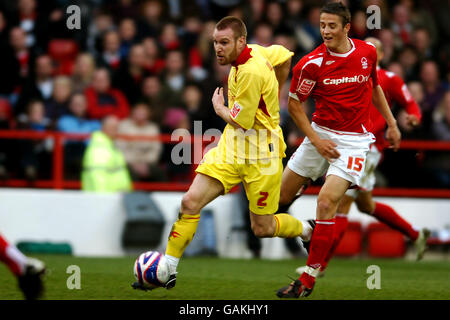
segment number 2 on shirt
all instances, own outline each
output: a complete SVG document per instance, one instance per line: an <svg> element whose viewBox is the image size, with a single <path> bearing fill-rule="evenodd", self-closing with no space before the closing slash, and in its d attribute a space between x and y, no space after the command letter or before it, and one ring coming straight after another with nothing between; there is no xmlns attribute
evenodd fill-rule
<svg viewBox="0 0 450 320"><path fill-rule="evenodd" d="M362 170L364 161L364 158L356 157L349 157L348 160L347 169L353 170L359 172Z"/></svg>

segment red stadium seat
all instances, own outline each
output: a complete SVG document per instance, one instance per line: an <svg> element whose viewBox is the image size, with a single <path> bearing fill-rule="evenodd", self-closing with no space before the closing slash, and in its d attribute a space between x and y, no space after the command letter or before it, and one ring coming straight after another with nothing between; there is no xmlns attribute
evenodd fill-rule
<svg viewBox="0 0 450 320"><path fill-rule="evenodd" d="M370 224L367 229L368 254L373 257L386 257L390 258L395 257L402 257L406 252L406 245L404 236L399 232L391 228L386 225L381 223L376 222Z"/></svg>
<svg viewBox="0 0 450 320"><path fill-rule="evenodd" d="M362 250L363 232L361 223L355 222L350 221L342 238L340 243L336 249L335 255L340 256L354 256L360 254Z"/></svg>
<svg viewBox="0 0 450 320"><path fill-rule="evenodd" d="M56 67L55 74L60 74L69 75L72 73L75 60L79 50L78 44L74 40L68 39L54 39L49 42L48 49L48 53L51 57L56 63Z"/></svg>

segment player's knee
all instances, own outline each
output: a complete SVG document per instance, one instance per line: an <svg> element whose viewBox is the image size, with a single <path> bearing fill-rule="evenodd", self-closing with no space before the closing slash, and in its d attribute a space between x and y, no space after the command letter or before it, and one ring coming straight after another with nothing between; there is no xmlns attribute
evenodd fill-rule
<svg viewBox="0 0 450 320"><path fill-rule="evenodd" d="M335 212L334 212L337 206L338 202L332 198L327 196L323 196L318 198L317 203L317 208L318 218L325 219L333 218L332 217Z"/></svg>
<svg viewBox="0 0 450 320"><path fill-rule="evenodd" d="M181 203L181 212L187 214L198 213L199 210L198 205L199 202L197 198L194 194L188 192L184 194Z"/></svg>
<svg viewBox="0 0 450 320"><path fill-rule="evenodd" d="M274 230L271 230L270 226L269 226L262 224L253 224L251 227L253 232L255 236L259 238L272 237L274 232Z"/></svg>

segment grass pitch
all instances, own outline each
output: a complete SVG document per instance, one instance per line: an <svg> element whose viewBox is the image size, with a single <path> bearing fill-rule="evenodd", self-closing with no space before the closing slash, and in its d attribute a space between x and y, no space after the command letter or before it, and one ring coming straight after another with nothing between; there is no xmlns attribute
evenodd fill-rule
<svg viewBox="0 0 450 320"><path fill-rule="evenodd" d="M48 269L45 279L46 289L44 299L61 300L143 300L265 300L278 299L275 294L276 290L290 282L289 277L296 278L295 268L306 263L306 259L274 260L254 259L248 260L213 258L183 258L178 268L177 286L172 290L159 289L145 292L133 290L130 285L134 280L132 269L136 257L112 258L86 258L52 255L35 256L46 262ZM417 262L400 259L335 259L330 263L325 277L318 280L312 294L305 300L366 300L417 299L450 300L450 261L425 261ZM16 300L23 298L17 286L17 281L2 263L0 265L0 299ZM67 282L72 273L67 273L67 268L72 265L79 266L81 273L81 289L68 289ZM370 265L380 266L380 289L367 289L368 278L374 274L367 272Z"/></svg>

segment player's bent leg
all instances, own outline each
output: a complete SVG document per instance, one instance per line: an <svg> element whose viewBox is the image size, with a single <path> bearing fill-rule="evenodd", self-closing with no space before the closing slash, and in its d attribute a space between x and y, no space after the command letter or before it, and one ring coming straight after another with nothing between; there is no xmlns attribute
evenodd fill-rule
<svg viewBox="0 0 450 320"><path fill-rule="evenodd" d="M330 261L344 234L348 224L348 217L347 217L354 200L354 196L350 196L346 193L342 198L339 203L335 217L335 234L332 246L327 255L321 267L321 269L317 277L319 278L325 276L325 269L327 268L329 261ZM296 269L296 273L301 274L306 271L306 266L301 266ZM309 253L309 247L310 243L304 243L305 248Z"/></svg>
<svg viewBox="0 0 450 320"><path fill-rule="evenodd" d="M165 255L169 263L171 278L165 288L172 288L175 284L175 280L176 270L179 260L187 247L194 237L199 222L201 209L224 192L224 188L221 182L214 178L198 173L188 191L183 197L181 204L181 209L178 218L173 225L169 236Z"/></svg>
<svg viewBox="0 0 450 320"><path fill-rule="evenodd" d="M334 216L341 199L350 185L350 182L336 175L328 175L324 185L319 193L317 202L316 221L316 225L311 240L309 253L306 270L298 279L299 283L293 282L289 290L294 290L298 287L303 289L299 291L311 292L314 286L316 278L319 274L327 256L334 242L335 222Z"/></svg>
<svg viewBox="0 0 450 320"><path fill-rule="evenodd" d="M334 175L329 175L326 179L325 183L321 189L318 196L317 203L316 218L319 220L325 220L332 219L335 215L339 204L346 191L351 183L348 181L338 176Z"/></svg>
<svg viewBox="0 0 450 320"><path fill-rule="evenodd" d="M416 260L421 260L427 248L427 240L430 235L430 231L426 228L419 230L414 229L412 225L402 217L391 207L385 204L373 201L371 193L366 192L356 199L360 211L371 215L379 221L384 223L408 237L413 241L416 249Z"/></svg>
<svg viewBox="0 0 450 320"><path fill-rule="evenodd" d="M255 236L262 238L266 237L270 237L291 238L300 237L308 242L312 234L313 229L307 222L299 220L288 214L271 214L261 215L250 212L250 218L252 231L254 232Z"/></svg>
<svg viewBox="0 0 450 320"><path fill-rule="evenodd" d="M355 200L355 202L359 211L370 215L374 212L376 204L375 203L373 199L372 194L370 191L360 191L357 196Z"/></svg>
<svg viewBox="0 0 450 320"><path fill-rule="evenodd" d="M283 172L281 183L280 199L279 201L280 205L290 205L293 201L301 188L309 183L310 179L299 175L286 166Z"/></svg>

